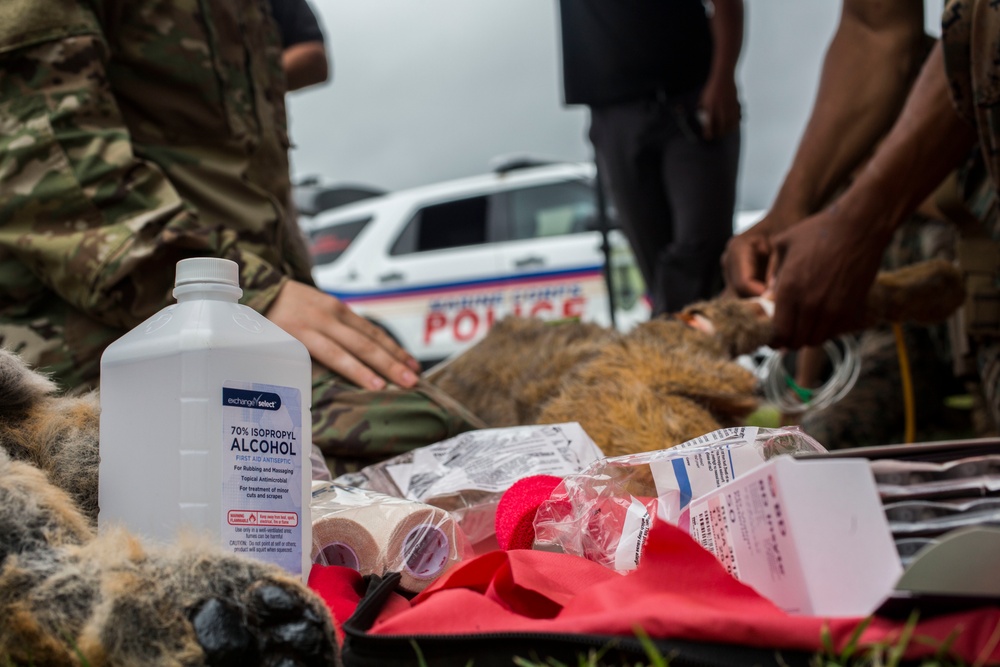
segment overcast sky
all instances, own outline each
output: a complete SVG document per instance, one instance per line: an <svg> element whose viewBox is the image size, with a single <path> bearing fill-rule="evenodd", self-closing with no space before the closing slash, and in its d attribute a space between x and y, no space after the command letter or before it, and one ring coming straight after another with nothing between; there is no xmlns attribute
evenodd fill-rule
<svg viewBox="0 0 1000 667"><path fill-rule="evenodd" d="M356 182L393 190L487 171L491 159L499 155L522 153L573 160L589 159L592 153L586 138L587 110L562 106L557 0L310 0L324 25L333 66L331 83L289 95L289 114L293 143L292 168L295 178L318 174L325 182ZM739 208L752 209L767 207L789 163L814 97L820 62L837 20L840 4L837 0L746 0L746 38L739 70L744 112ZM929 24L935 24L942 0L927 0Z"/></svg>

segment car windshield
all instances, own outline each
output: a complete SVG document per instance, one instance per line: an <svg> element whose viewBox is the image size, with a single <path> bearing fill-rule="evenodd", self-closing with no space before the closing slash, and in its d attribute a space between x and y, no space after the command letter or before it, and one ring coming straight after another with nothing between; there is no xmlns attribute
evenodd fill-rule
<svg viewBox="0 0 1000 667"><path fill-rule="evenodd" d="M368 224L372 218L367 217L362 219L346 222L314 230L310 234L310 253L314 265L325 265L333 262L340 257Z"/></svg>

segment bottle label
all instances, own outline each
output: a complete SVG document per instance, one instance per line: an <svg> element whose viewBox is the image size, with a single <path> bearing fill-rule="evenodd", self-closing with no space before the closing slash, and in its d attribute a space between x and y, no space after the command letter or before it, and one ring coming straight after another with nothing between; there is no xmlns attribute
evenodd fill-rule
<svg viewBox="0 0 1000 667"><path fill-rule="evenodd" d="M291 573L301 575L303 542L302 511L302 493L304 458L308 453L302 439L302 407L300 391L295 388L248 382L224 382L222 391L223 413L223 543L230 551L277 564Z"/></svg>

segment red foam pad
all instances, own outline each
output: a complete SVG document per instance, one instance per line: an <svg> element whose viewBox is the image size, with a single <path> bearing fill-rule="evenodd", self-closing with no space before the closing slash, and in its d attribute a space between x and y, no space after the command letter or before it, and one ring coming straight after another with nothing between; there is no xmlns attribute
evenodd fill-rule
<svg viewBox="0 0 1000 667"><path fill-rule="evenodd" d="M535 475L519 479L504 493L498 503L495 521L495 527L498 545L501 550L522 549L531 549L534 542L534 531L533 522L539 506L550 497L553 490L562 482L562 478L550 475Z"/></svg>

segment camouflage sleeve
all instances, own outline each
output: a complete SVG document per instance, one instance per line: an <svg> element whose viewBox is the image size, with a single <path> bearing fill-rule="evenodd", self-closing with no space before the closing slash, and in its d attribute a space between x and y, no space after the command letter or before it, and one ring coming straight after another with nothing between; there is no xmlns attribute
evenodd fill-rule
<svg viewBox="0 0 1000 667"><path fill-rule="evenodd" d="M971 123L975 123L973 82L970 75L971 71L972 19L974 8L971 0L947 0L942 15L942 41L946 67L953 104L960 115Z"/></svg>
<svg viewBox="0 0 1000 667"><path fill-rule="evenodd" d="M73 306L112 327L131 328L169 302L175 261L187 256L210 255L227 257L240 263L246 303L263 311L287 280L281 272L239 246L235 230L206 225L180 197L166 176L156 165L135 155L119 109L105 77L108 49L96 27L92 32L77 29L76 33L6 49L0 44L0 247L14 255L46 285Z"/></svg>

